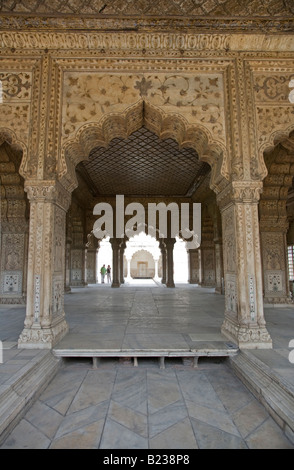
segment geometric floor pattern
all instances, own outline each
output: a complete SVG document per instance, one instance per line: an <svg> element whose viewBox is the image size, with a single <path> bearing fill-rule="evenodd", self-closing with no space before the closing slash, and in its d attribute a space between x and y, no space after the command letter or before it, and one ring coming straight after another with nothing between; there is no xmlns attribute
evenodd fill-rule
<svg viewBox="0 0 294 470"><path fill-rule="evenodd" d="M226 359L218 358L200 358L196 370L189 361L178 358L166 358L164 369L160 369L157 358L140 358L138 368L124 358L101 358L98 368L94 369L90 358L65 359L63 366L4 442L0 449L235 449L293 449L294 447L266 410L235 375ZM208 303L209 291L198 289L197 304L201 306L200 321L206 313L209 335L213 332L213 325L218 327L222 323L223 297L212 294ZM119 296L134 306L133 300L138 295L147 299L151 290L127 291L125 287L118 289L100 286L99 299L109 300L109 295L116 295L112 305L108 304L109 313L104 325L105 331L109 331L110 311L118 312ZM66 296L66 307L71 306L73 316L67 317L74 331L78 328L77 311L81 312L81 305L89 300L90 289L80 289L75 297ZM170 299L169 305L165 303L166 316L170 315L174 304L187 304L187 298L180 289L169 290L162 287L153 291L154 299L162 300L162 295L168 295ZM139 329L123 316L125 330L128 324L130 334L139 334ZM282 330L277 338L280 343L284 342ZM145 319L144 327L150 333L150 326ZM9 334L12 340L12 325L8 324ZM185 333L190 329L188 321ZM157 324L158 333L162 326ZM100 306L98 299L95 308ZM117 325L119 332L122 325Z"/></svg>
<svg viewBox="0 0 294 470"><path fill-rule="evenodd" d="M89 359L68 360L51 383L2 445L1 449L270 449L290 449L294 448L264 408L235 376L225 362L208 359L200 360L198 370L175 359L169 361L164 370L159 369L157 362L152 359L147 359L137 368L114 359L103 359L99 369L93 370Z"/></svg>

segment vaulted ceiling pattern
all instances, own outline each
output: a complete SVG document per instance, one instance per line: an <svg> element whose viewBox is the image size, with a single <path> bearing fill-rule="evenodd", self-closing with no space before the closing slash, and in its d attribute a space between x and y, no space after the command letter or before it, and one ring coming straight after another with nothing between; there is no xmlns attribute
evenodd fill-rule
<svg viewBox="0 0 294 470"><path fill-rule="evenodd" d="M198 182L210 171L209 164L200 161L196 152L193 148L184 148L180 149L178 143L171 139L161 139L144 126L132 133L127 139L119 138L113 139L106 148L102 147L95 148L90 152L89 160L80 163L78 170L92 189L94 195L109 195L122 194L126 195L165 196L171 195L184 196L191 196L195 190Z"/></svg>

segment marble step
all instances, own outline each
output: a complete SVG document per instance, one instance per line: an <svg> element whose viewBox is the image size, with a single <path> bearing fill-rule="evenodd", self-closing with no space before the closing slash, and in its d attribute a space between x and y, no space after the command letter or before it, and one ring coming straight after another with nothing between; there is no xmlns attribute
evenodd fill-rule
<svg viewBox="0 0 294 470"><path fill-rule="evenodd" d="M292 443L294 443L294 391L292 386L284 380L280 378L277 374L251 353L243 350L237 355L230 358L230 363L235 373L246 386L266 409L279 426L282 428L285 434Z"/></svg>
<svg viewBox="0 0 294 470"><path fill-rule="evenodd" d="M24 415L29 408L43 391L52 379L58 370L61 360L55 357L51 351L46 350L34 351L34 356L27 364L14 374L5 382L0 387L0 443L3 442L11 431Z"/></svg>
<svg viewBox="0 0 294 470"><path fill-rule="evenodd" d="M95 368L98 366L100 358L114 357L119 358L126 358L133 359L134 363L134 366L138 366L138 358L158 358L159 362L160 368L164 368L164 358L189 358L193 360L194 367L197 367L199 357L228 357L237 354L239 350L237 346L229 342L218 345L208 344L201 344L201 346L188 349L169 349L165 348L161 349L157 348L131 349L119 349L83 348L82 347L78 348L70 347L72 348L53 348L53 354L57 357L72 357L88 357L93 359L93 364Z"/></svg>

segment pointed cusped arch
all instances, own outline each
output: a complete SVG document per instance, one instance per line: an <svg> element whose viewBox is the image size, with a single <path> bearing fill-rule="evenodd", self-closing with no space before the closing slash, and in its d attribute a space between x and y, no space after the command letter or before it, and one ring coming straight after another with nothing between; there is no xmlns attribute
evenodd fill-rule
<svg viewBox="0 0 294 470"><path fill-rule="evenodd" d="M141 99L121 113L108 113L97 123L88 123L80 127L75 136L64 144L61 154L61 159L58 168L58 177L62 180L67 182L67 187L72 191L77 185L75 174L75 168L82 160L88 160L91 150L96 147L107 147L110 141L116 138L126 138L143 126L155 134L161 139L171 138L177 142L180 148L187 147L195 149L201 161L207 162L212 167L212 176L211 187L215 190L218 184L218 179L229 178L226 149L218 142L213 141L210 132L203 124L192 125L180 114L166 113L159 108Z"/></svg>
<svg viewBox="0 0 294 470"><path fill-rule="evenodd" d="M18 139L15 133L11 129L7 128L0 128L0 146L4 143L6 142L14 149L21 152L22 154L22 158L21 163L19 168L19 172L21 176L25 178L27 174L27 159L28 153L26 144Z"/></svg>
<svg viewBox="0 0 294 470"><path fill-rule="evenodd" d="M282 130L274 131L259 149L259 160L261 164L263 170L261 175L263 179L267 176L268 170L264 158L265 154L268 154L274 150L279 144L286 150L291 153L294 153L294 123L286 130Z"/></svg>

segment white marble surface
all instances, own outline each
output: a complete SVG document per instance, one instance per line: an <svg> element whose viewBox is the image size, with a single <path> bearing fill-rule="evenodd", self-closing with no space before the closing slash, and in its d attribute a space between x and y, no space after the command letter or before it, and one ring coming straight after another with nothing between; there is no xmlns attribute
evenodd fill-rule
<svg viewBox="0 0 294 470"><path fill-rule="evenodd" d="M113 357L102 358L97 369L93 369L91 360L86 358L66 359L64 365L0 447L2 449L145 449L268 449L290 449L294 448L266 410L239 380L225 361L215 358L200 358L198 370L183 362L179 358L166 358L166 369L160 369L156 358L139 358L139 368ZM78 341L82 329L93 336L93 343L98 333L100 341L123 344L126 339L139 342L152 341L152 335L180 339L190 346L194 344L220 342L220 327L223 317L223 297L216 294L211 290L188 286L184 288L169 289L157 287L148 288L125 286L118 290L98 287L78 289L66 295L65 306L72 334ZM293 309L279 309L266 309L267 324L274 341L274 349L270 351L249 351L286 380L293 381L293 367L288 360L288 344L294 330ZM0 306L0 328L2 339L11 348L4 350L4 364L0 365L0 384L6 384L15 373L20 373L39 351L17 350L15 345L24 317L24 307L13 307ZM137 306L137 299L144 299L144 303Z"/></svg>

